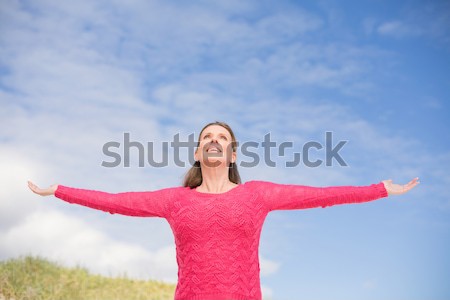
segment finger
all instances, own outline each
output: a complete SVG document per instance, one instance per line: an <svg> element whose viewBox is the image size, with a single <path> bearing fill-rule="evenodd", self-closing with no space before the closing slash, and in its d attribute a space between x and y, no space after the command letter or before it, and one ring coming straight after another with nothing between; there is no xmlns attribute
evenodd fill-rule
<svg viewBox="0 0 450 300"><path fill-rule="evenodd" d="M39 188L35 185L31 183L30 188L34 193L39 194L40 192L40 188Z"/></svg>
<svg viewBox="0 0 450 300"><path fill-rule="evenodd" d="M417 182L418 178L415 178L413 179L409 182L407 183L408 185L413 184L416 182Z"/></svg>
<svg viewBox="0 0 450 300"><path fill-rule="evenodd" d="M419 184L419 180L420 179L417 178L413 179L410 183L409 181L408 186L414 187L415 186Z"/></svg>
<svg viewBox="0 0 450 300"><path fill-rule="evenodd" d="M34 190L35 186L33 183L29 182L28 185L28 187L32 190Z"/></svg>
<svg viewBox="0 0 450 300"><path fill-rule="evenodd" d="M411 182L407 184L404 188L405 192L410 190L416 186L417 184L418 186L418 182Z"/></svg>
<svg viewBox="0 0 450 300"><path fill-rule="evenodd" d="M417 184L417 178L415 178L406 184L402 185L402 189L409 189L413 187Z"/></svg>

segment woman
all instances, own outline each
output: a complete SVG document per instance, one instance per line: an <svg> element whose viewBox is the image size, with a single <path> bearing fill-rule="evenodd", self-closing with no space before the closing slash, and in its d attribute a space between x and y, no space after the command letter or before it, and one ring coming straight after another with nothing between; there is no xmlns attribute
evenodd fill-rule
<svg viewBox="0 0 450 300"><path fill-rule="evenodd" d="M242 184L236 165L236 141L232 130L226 123L214 122L205 126L200 132L198 146L195 152L195 164L186 175L183 187L175 187L146 192L130 192L114 194L97 191L72 188L60 185L54 185L46 189L41 189L29 181L29 188L38 195L53 195L70 203L74 203L109 212L133 216L155 216L165 218L170 225L175 238L178 268L178 282L174 299L261 299L259 255L258 251L261 229L266 216L270 211L288 209L303 209L341 204L366 202L391 195L406 193L419 183L417 177L405 185L394 184L391 180L385 180L377 184L357 187L353 186L329 187L323 188L271 183L266 181L250 181Z"/></svg>

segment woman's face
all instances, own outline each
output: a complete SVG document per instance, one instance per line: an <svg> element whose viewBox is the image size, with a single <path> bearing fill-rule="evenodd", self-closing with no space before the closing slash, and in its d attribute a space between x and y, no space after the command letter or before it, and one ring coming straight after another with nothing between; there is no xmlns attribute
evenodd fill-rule
<svg viewBox="0 0 450 300"><path fill-rule="evenodd" d="M233 152L232 138L230 134L227 129L219 125L210 125L204 129L200 136L199 145L195 153L195 159L200 161L201 165L211 167L216 167L223 164L226 166L229 166L230 162L235 162L236 158L236 152Z"/></svg>

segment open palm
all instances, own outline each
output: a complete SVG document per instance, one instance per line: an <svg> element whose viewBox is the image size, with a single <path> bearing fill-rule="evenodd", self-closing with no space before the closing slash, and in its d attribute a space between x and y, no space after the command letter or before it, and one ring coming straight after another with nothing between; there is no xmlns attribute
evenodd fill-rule
<svg viewBox="0 0 450 300"><path fill-rule="evenodd" d="M419 184L419 178L417 177L404 185L396 184L391 181L393 180L383 180L384 185L388 193L388 195L398 195L403 194L407 192Z"/></svg>
<svg viewBox="0 0 450 300"><path fill-rule="evenodd" d="M39 195L44 196L54 195L55 192L58 186L57 184L52 185L49 187L45 189L40 188L30 181L28 181L28 186L30 189L30 190Z"/></svg>

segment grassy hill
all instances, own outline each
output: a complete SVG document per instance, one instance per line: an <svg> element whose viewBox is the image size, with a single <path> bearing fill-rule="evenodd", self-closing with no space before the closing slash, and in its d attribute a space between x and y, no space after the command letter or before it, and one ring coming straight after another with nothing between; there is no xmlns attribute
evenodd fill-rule
<svg viewBox="0 0 450 300"><path fill-rule="evenodd" d="M173 299L175 287L175 285L154 281L134 280L123 277L119 278L110 278L102 276L90 274L86 269L80 268L66 268L42 258L30 257L24 257L0 262L0 299L29 300L108 300Z"/></svg>

